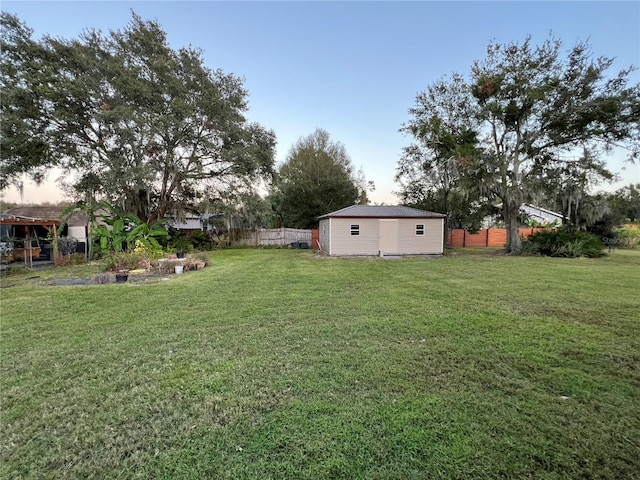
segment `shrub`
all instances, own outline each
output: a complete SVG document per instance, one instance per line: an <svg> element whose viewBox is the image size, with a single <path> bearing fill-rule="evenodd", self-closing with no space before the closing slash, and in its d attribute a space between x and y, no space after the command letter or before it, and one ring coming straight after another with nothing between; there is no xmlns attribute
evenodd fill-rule
<svg viewBox="0 0 640 480"><path fill-rule="evenodd" d="M105 254L103 258L105 270L108 271L132 270L138 268L149 268L154 259L142 253L134 252L110 252L112 253Z"/></svg>
<svg viewBox="0 0 640 480"><path fill-rule="evenodd" d="M188 235L184 231L173 228L169 228L169 234L168 249L175 251L186 253L191 252L194 247Z"/></svg>
<svg viewBox="0 0 640 480"><path fill-rule="evenodd" d="M530 241L531 235L528 240L523 240L521 248L521 254L524 255L532 256L536 255L540 255L540 243Z"/></svg>
<svg viewBox="0 0 640 480"><path fill-rule="evenodd" d="M57 239L57 241L59 254L63 256L68 256L75 253L77 248L78 242L75 238L69 237L61 237Z"/></svg>
<svg viewBox="0 0 640 480"><path fill-rule="evenodd" d="M143 256L149 257L151 259L158 259L163 257L164 253L161 247L156 247L150 244L146 244L139 240L135 240L135 248L133 249L133 253L139 254Z"/></svg>
<svg viewBox="0 0 640 480"><path fill-rule="evenodd" d="M60 255L55 258L54 262L56 266L65 266L80 265L86 263L86 259L84 254L80 253L73 253L69 255Z"/></svg>
<svg viewBox="0 0 640 480"><path fill-rule="evenodd" d="M522 253L526 255L540 255L556 257L585 257L596 258L604 255L604 244L597 236L586 232L575 232L564 230L553 231L549 230L545 230L536 233L528 237L522 244Z"/></svg>
<svg viewBox="0 0 640 480"><path fill-rule="evenodd" d="M201 251L207 251L212 250L215 246L214 241L208 233L204 231L196 231L191 234L190 238L194 248Z"/></svg>
<svg viewBox="0 0 640 480"><path fill-rule="evenodd" d="M627 224L613 230L613 235L611 236L603 237L604 244L613 247L634 249L640 242L640 226L632 224Z"/></svg>

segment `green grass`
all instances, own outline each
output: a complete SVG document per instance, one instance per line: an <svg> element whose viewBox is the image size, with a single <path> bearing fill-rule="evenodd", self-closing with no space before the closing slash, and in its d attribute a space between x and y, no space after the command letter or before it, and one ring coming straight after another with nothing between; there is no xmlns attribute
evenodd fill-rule
<svg viewBox="0 0 640 480"><path fill-rule="evenodd" d="M603 259L514 258L480 250L434 260L328 259L304 251L232 250L211 253L211 267L158 283L49 287L23 274L2 278L1 298L1 478L272 478L373 478L638 478L640 467L640 251L617 251Z"/></svg>

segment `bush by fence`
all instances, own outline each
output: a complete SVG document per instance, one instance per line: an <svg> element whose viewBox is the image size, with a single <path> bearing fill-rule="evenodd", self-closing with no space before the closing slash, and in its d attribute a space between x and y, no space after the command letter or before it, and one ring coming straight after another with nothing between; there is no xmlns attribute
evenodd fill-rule
<svg viewBox="0 0 640 480"><path fill-rule="evenodd" d="M603 236L601 239L608 248L627 248L632 249L637 247L640 243L640 224L636 223L637 224L628 224L622 225L614 229L611 235Z"/></svg>
<svg viewBox="0 0 640 480"><path fill-rule="evenodd" d="M603 256L604 245L600 238L593 234L581 231L575 232L547 230L530 236L527 240L523 242L522 249L523 254L548 256L557 257L586 257L595 258Z"/></svg>
<svg viewBox="0 0 640 480"><path fill-rule="evenodd" d="M499 247L506 246L507 234L505 229L499 229L492 228L488 229L482 229L475 233L470 233L462 229L453 229L448 231L447 245L453 247ZM524 239L535 233L545 230L544 228L527 228L519 228L519 235Z"/></svg>

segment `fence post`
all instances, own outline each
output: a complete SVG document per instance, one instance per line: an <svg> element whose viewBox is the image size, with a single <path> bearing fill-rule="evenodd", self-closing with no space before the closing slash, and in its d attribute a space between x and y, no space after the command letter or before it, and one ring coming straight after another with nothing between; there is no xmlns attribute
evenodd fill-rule
<svg viewBox="0 0 640 480"><path fill-rule="evenodd" d="M463 229L463 248L466 247L466 229Z"/></svg>
<svg viewBox="0 0 640 480"><path fill-rule="evenodd" d="M486 236L485 247L488 247L489 245L489 228L487 228L486 231Z"/></svg>

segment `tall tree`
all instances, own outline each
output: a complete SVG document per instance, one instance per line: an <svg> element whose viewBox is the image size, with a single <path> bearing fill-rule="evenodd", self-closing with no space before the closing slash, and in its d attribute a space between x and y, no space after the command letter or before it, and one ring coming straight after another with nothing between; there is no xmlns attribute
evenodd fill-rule
<svg viewBox="0 0 640 480"><path fill-rule="evenodd" d="M489 207L482 202L482 197L476 185L467 178L465 171L472 158L478 154L476 132L459 120L469 118L463 114L451 115L456 109L454 102L456 95L443 95L433 101L440 102L437 112L427 121L419 125L406 126L400 130L415 136L415 141L409 146L404 148L396 170L396 180L401 186L399 193L403 203L419 208L445 213L450 228L478 229Z"/></svg>
<svg viewBox="0 0 640 480"><path fill-rule="evenodd" d="M47 168L52 162L49 145L45 138L48 122L40 113L44 107L45 99L41 87L47 84L46 73L41 69L37 60L43 58L45 53L44 48L31 38L33 32L15 16L2 12L0 18L0 148L1 152L0 175L0 191L11 185L21 186L22 174L28 174L37 182L43 179Z"/></svg>
<svg viewBox="0 0 640 480"><path fill-rule="evenodd" d="M244 115L247 109L247 93L239 77L205 67L201 50L190 48L173 49L168 45L166 34L157 23L143 20L135 14L126 28L104 35L98 31L89 31L77 39L69 40L44 37L37 52L23 51L17 41L20 25L7 22L7 34L2 38L23 55L28 65L37 65L41 76L35 79L30 76L17 86L34 87L45 98L26 120L47 124L35 137L49 146L48 159L70 172L69 181L76 191L108 201L150 223L157 221L170 211L178 213L194 207L200 199L216 190L245 188L259 177L270 177L273 167L275 135L257 124L248 122ZM17 158L26 159L18 151Z"/></svg>
<svg viewBox="0 0 640 480"><path fill-rule="evenodd" d="M607 200L616 224L620 224L626 222L640 221L640 183L636 184L631 184L605 196Z"/></svg>
<svg viewBox="0 0 640 480"><path fill-rule="evenodd" d="M358 188L358 183L365 183L357 177L350 159L343 144L333 141L325 130L317 129L314 133L301 139L293 146L284 163L280 166L276 186L271 196L274 209L279 215L283 224L287 226L301 228L311 228L317 226L318 222L315 217L356 203L361 196L362 190Z"/></svg>
<svg viewBox="0 0 640 480"><path fill-rule="evenodd" d="M640 85L630 85L629 76L633 68L624 69L611 78L606 75L614 60L604 57L594 58L587 43L577 43L563 59L560 40L551 38L535 48L528 37L522 44L489 44L486 59L474 63L467 79L457 75L435 82L417 96L415 107L409 110L413 117L405 127L420 139L433 133L426 127L435 117L442 117L443 106L455 125L463 125L474 131L479 141L478 153L464 162L467 176L490 198L500 199L502 206L502 215L507 226L507 251L515 254L520 252L520 238L518 234L518 212L522 203L532 200L542 182L563 166L579 164L581 170L586 168L593 174L609 175L601 158L615 146L629 149L630 159L636 159L640 152ZM589 159L575 155L576 149L589 151Z"/></svg>
<svg viewBox="0 0 640 480"><path fill-rule="evenodd" d="M561 212L564 218L563 226L583 231L587 227L590 221L597 221L599 216L606 214L602 207L603 202L599 202L589 192L604 180L610 180L614 177L607 169L602 160L595 158L586 148L582 155L575 158L568 162L559 162L555 165L550 165L543 176L539 177L538 186L532 181L532 200L536 205L545 206L557 212Z"/></svg>

